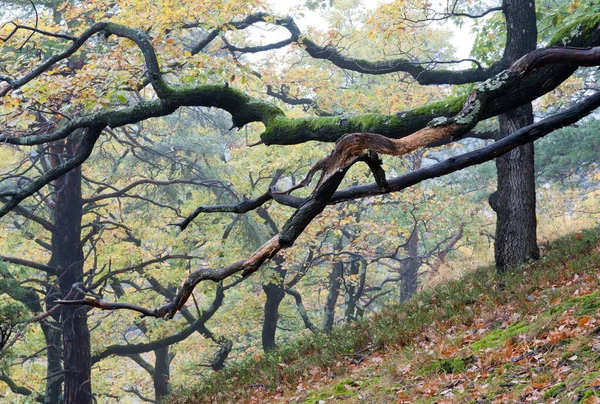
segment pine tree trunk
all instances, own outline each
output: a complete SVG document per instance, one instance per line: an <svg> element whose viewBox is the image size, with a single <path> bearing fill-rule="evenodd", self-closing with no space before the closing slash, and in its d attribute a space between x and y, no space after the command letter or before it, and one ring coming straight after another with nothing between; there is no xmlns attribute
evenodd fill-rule
<svg viewBox="0 0 600 404"><path fill-rule="evenodd" d="M76 282L82 282L84 257L81 240L82 199L81 190L81 168L76 168L54 182L55 192L54 225L56 229L52 235L52 251L51 264L59 269L58 281L61 293L64 297ZM92 402L91 383L90 336L87 321L87 309L83 306L72 306L68 305L61 308L63 344L64 390L64 404L88 404ZM76 139L70 139L65 146L65 155L73 156L76 145ZM84 296L75 296L75 300Z"/></svg>

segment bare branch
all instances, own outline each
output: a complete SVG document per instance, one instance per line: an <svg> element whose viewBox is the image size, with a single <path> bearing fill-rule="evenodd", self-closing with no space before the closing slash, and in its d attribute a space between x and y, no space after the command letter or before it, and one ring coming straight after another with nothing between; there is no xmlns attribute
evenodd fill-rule
<svg viewBox="0 0 600 404"><path fill-rule="evenodd" d="M156 185L160 186L182 184L195 185L207 187L212 187L222 185L221 181L215 180L210 180L202 181L178 179L162 181L147 179L141 179L131 183L123 188L111 193L99 195L83 199L83 203L91 203L106 199L118 197L125 195L130 190L141 185Z"/></svg>
<svg viewBox="0 0 600 404"><path fill-rule="evenodd" d="M22 188L18 189L14 194L0 209L0 217L4 216L18 205L21 201L37 192L46 185L84 163L90 155L92 151L96 141L99 137L102 131L102 127L94 127L90 128L88 132L82 135L79 152L74 156L56 167L51 169L32 182Z"/></svg>
<svg viewBox="0 0 600 404"><path fill-rule="evenodd" d="M293 289L286 289L285 292L293 297L294 297L297 306L298 312L301 317L306 328L314 333L318 333L322 331L310 320L307 312L302 300L300 293Z"/></svg>
<svg viewBox="0 0 600 404"><path fill-rule="evenodd" d="M107 274L101 277L89 286L88 289L92 290L97 288L110 278L116 275L133 271L139 271L145 267L158 263L165 262L171 260L189 260L197 257L186 255L166 255L161 257L156 258L134 265L114 270L110 270Z"/></svg>
<svg viewBox="0 0 600 404"><path fill-rule="evenodd" d="M10 22L13 26L13 30L5 37L0 37L0 41L7 42L19 29L30 31L41 34L45 36L73 41L77 38L67 34L55 33L43 30L36 27L32 27L24 25L13 23L15 22Z"/></svg>
<svg viewBox="0 0 600 404"><path fill-rule="evenodd" d="M197 208L185 219L181 222L172 224L179 227L182 231L186 229L193 220L201 213L228 212L241 214L258 208L272 199L270 192L266 192L256 198L252 199L245 199L236 204L226 205L204 205Z"/></svg>

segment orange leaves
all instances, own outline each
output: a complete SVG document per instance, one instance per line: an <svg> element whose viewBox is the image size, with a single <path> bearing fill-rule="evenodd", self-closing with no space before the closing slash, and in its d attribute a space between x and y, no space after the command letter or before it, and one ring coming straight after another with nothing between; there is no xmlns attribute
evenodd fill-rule
<svg viewBox="0 0 600 404"><path fill-rule="evenodd" d="M553 330L548 333L547 342L550 345L555 345L559 343L559 342L568 338L569 338L570 334L568 330L564 329L560 330Z"/></svg>
<svg viewBox="0 0 600 404"><path fill-rule="evenodd" d="M590 320L590 317L584 316L578 321L577 325L578 327L582 327L586 325Z"/></svg>

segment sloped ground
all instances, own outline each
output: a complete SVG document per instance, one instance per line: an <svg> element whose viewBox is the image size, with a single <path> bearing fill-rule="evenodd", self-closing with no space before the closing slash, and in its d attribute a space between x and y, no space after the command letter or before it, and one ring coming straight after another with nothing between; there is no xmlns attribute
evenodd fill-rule
<svg viewBox="0 0 600 404"><path fill-rule="evenodd" d="M278 352L237 365L188 390L176 392L171 402L209 402L388 403L394 402L449 403L500 403L515 402L600 403L600 231L590 230L554 242L541 260L502 278L495 276L493 269L489 268L415 296L408 304L390 308L379 316L347 326L330 334L307 337Z"/></svg>

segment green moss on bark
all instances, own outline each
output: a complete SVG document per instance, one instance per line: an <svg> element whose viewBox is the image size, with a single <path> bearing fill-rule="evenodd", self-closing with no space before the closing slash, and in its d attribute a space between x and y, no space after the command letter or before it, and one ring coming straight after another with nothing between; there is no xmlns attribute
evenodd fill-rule
<svg viewBox="0 0 600 404"><path fill-rule="evenodd" d="M176 86L170 87L169 93L168 102L180 106L196 106L215 107L227 111L232 115L232 119L234 126L240 128L249 123L258 121L262 122L267 126L277 119L285 117L284 112L279 108L269 103L256 100L243 92L234 88L224 85L203 85L190 87L180 86Z"/></svg>
<svg viewBox="0 0 600 404"><path fill-rule="evenodd" d="M590 42L591 36L595 31L598 32L600 23L600 13L597 13L580 18L573 22L558 30L549 42L548 46L590 46Z"/></svg>
<svg viewBox="0 0 600 404"><path fill-rule="evenodd" d="M399 117L403 119L409 119L416 116L427 115L427 116L436 117L441 116L450 117L459 113L462 109L467 99L467 95L456 96L448 97L442 100L430 103L417 108L400 113Z"/></svg>
<svg viewBox="0 0 600 404"><path fill-rule="evenodd" d="M390 138L400 138L408 135L426 126L435 117L451 117L461 111L466 100L466 96L452 97L393 115L373 114L368 114L353 116L315 117L291 119L281 118L274 120L266 127L265 131L261 136L262 141L267 145L276 144L284 145L297 144L312 140L327 142L335 142L347 133L364 132L377 133Z"/></svg>
<svg viewBox="0 0 600 404"><path fill-rule="evenodd" d="M402 120L395 115L365 114L366 115L348 116L324 117L314 117L290 119L281 118L273 121L266 127L265 131L261 136L262 141L266 144L295 144L304 142L310 140L315 140L329 142L335 142L342 136L348 133L361 132L371 132L389 136L394 132L402 129Z"/></svg>

